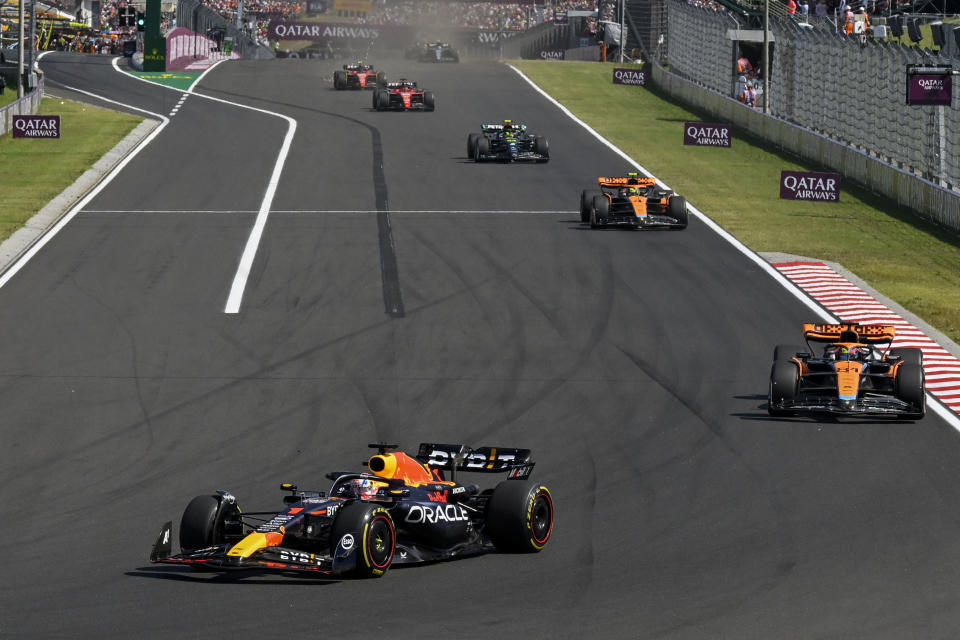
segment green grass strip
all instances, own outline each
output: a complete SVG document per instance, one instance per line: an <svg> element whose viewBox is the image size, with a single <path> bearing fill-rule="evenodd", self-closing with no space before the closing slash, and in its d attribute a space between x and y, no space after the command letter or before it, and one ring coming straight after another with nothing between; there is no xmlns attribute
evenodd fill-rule
<svg viewBox="0 0 960 640"><path fill-rule="evenodd" d="M0 207L0 241L5 240L102 157L144 119L139 117L71 101L48 97L43 99L39 113L45 115L61 115L61 135L60 139L13 138L11 131L0 137L0 156L3 162L3 203Z"/></svg>
<svg viewBox="0 0 960 640"><path fill-rule="evenodd" d="M745 138L735 129L731 148L683 146L683 121L715 120L671 102L647 88L612 84L612 68L619 65L598 63L514 60L513 64L568 109L756 252L782 252L840 263L879 291L960 343L960 235L931 224L886 199L844 182L839 203L791 201L779 199L780 170L826 170L779 152L759 140ZM592 184L596 177L587 170L583 177L583 189Z"/></svg>
<svg viewBox="0 0 960 640"><path fill-rule="evenodd" d="M133 71L129 74L160 84L183 90L188 89L193 82L201 75L201 72L189 72L185 71L173 72L141 72Z"/></svg>

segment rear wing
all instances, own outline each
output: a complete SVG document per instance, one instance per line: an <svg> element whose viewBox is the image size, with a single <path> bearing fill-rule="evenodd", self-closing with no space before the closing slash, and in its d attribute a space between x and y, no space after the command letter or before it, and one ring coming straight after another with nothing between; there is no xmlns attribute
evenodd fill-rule
<svg viewBox="0 0 960 640"><path fill-rule="evenodd" d="M526 449L495 447L481 447L473 449L460 444L421 443L416 458L432 468L450 471L452 476L458 471L493 473L506 472L509 478L525 479L529 476L535 464L531 457L531 451Z"/></svg>
<svg viewBox="0 0 960 640"><path fill-rule="evenodd" d="M507 128L505 124L493 123L488 124L481 124L481 131L499 131ZM526 125L518 123L508 123L511 130L526 131Z"/></svg>
<svg viewBox="0 0 960 640"><path fill-rule="evenodd" d="M647 186L655 186L657 183L655 178L631 176L625 177L598 177L597 182L600 187Z"/></svg>
<svg viewBox="0 0 960 640"><path fill-rule="evenodd" d="M853 323L830 324L816 323L804 323L803 332L806 339L811 342L856 342L865 344L888 343L893 341L895 334L895 327L890 325L864 325ZM856 340L846 340L843 334L851 331L856 334Z"/></svg>

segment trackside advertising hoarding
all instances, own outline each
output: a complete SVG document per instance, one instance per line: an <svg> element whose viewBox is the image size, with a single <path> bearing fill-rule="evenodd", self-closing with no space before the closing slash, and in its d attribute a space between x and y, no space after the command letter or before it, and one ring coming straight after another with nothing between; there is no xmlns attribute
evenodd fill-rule
<svg viewBox="0 0 960 640"><path fill-rule="evenodd" d="M841 175L837 173L784 171L781 172L780 185L780 199L838 202L840 194Z"/></svg>
<svg viewBox="0 0 960 640"><path fill-rule="evenodd" d="M613 68L613 83L617 84L641 86L645 86L646 82L646 68Z"/></svg>
<svg viewBox="0 0 960 640"><path fill-rule="evenodd" d="M13 138L60 138L60 115L14 115L12 121Z"/></svg>
<svg viewBox="0 0 960 640"><path fill-rule="evenodd" d="M906 92L908 105L928 105L951 106L952 92L952 79L951 75L916 74L907 76L907 87Z"/></svg>
<svg viewBox="0 0 960 640"><path fill-rule="evenodd" d="M684 145L703 146L730 147L732 139L732 124L724 123L684 122Z"/></svg>

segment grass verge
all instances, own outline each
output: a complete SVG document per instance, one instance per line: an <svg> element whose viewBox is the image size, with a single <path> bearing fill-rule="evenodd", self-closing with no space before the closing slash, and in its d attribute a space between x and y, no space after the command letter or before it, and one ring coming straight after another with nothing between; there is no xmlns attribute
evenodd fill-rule
<svg viewBox="0 0 960 640"><path fill-rule="evenodd" d="M43 98L39 114L61 115L61 137L57 139L43 139L13 138L10 132L0 137L0 158L3 164L3 205L0 209L0 241L7 239L29 219L86 171L142 121L140 117L66 100Z"/></svg>
<svg viewBox="0 0 960 640"><path fill-rule="evenodd" d="M783 252L840 263L882 292L960 344L960 235L932 225L886 199L845 182L839 203L779 200L780 170L825 170L765 146L761 140L746 139L735 130L732 148L683 147L683 121L709 119L641 87L612 84L612 63L512 60L513 65L588 124L756 252Z"/></svg>

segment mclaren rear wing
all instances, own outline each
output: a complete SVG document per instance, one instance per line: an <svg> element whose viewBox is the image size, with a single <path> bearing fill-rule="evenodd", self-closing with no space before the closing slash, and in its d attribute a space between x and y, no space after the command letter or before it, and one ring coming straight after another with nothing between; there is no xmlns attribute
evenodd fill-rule
<svg viewBox="0 0 960 640"><path fill-rule="evenodd" d="M889 343L893 341L895 334L895 327L888 325L864 325L853 323L829 324L817 323L807 323L802 326L805 339L811 342L844 342L842 334L846 332L855 332L857 336L856 342L866 344Z"/></svg>
<svg viewBox="0 0 960 640"><path fill-rule="evenodd" d="M495 447L482 447L474 449L458 444L421 443L416 458L420 461L435 469L450 471L452 477L458 471L491 473L506 472L509 478L525 479L529 476L535 464L531 457L531 451L526 449Z"/></svg>
<svg viewBox="0 0 960 640"><path fill-rule="evenodd" d="M613 187L636 186L640 187L653 186L657 183L655 178L631 176L625 177L598 177L597 182L600 187Z"/></svg>

